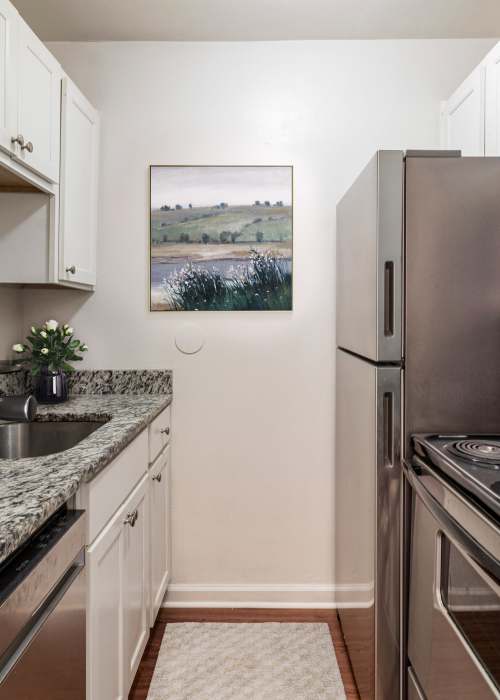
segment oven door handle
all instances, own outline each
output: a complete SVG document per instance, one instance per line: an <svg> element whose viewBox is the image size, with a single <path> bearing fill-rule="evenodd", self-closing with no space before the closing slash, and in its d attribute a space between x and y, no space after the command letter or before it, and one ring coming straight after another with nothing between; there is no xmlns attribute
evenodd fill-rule
<svg viewBox="0 0 500 700"><path fill-rule="evenodd" d="M427 508L436 519L442 528L484 572L498 584L500 583L500 562L467 532L429 492L419 478L418 473L413 466L404 461L403 467L405 474L411 486ZM413 459L417 466L427 469L426 465L415 455Z"/></svg>

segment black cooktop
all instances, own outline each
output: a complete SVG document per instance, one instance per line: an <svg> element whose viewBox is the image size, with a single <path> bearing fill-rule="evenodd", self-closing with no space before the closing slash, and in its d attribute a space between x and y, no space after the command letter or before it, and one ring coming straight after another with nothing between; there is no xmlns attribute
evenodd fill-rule
<svg viewBox="0 0 500 700"><path fill-rule="evenodd" d="M425 434L427 435L413 435L412 440L416 454L431 463L498 517L500 517L500 435L451 435Z"/></svg>

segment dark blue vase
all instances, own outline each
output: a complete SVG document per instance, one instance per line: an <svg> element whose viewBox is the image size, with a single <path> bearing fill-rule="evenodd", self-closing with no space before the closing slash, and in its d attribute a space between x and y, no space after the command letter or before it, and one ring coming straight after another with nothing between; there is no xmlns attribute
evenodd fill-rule
<svg viewBox="0 0 500 700"><path fill-rule="evenodd" d="M35 396L40 403L49 404L62 403L68 399L68 387L67 376L62 370L54 371L50 371L46 368L42 368L41 372L36 381Z"/></svg>

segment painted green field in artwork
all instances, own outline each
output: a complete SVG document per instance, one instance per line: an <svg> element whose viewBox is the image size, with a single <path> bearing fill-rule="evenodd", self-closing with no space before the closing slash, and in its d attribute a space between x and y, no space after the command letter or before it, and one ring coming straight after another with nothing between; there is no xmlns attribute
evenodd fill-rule
<svg viewBox="0 0 500 700"><path fill-rule="evenodd" d="M243 242L277 242L290 241L292 236L291 207L279 206L251 205L253 206L228 206L222 209L211 207L187 208L171 211L153 210L151 216L151 240L153 246L176 242L212 244Z"/></svg>

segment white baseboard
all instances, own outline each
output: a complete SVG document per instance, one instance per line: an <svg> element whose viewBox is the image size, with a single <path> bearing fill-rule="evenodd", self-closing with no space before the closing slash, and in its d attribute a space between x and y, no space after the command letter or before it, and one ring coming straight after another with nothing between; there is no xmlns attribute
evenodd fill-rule
<svg viewBox="0 0 500 700"><path fill-rule="evenodd" d="M217 584L194 584L174 583L169 586L166 599L163 603L163 607L171 608L178 607L189 607L232 608L236 607L255 608L275 608L308 609L361 608L370 607L373 603L373 587L369 584Z"/></svg>

